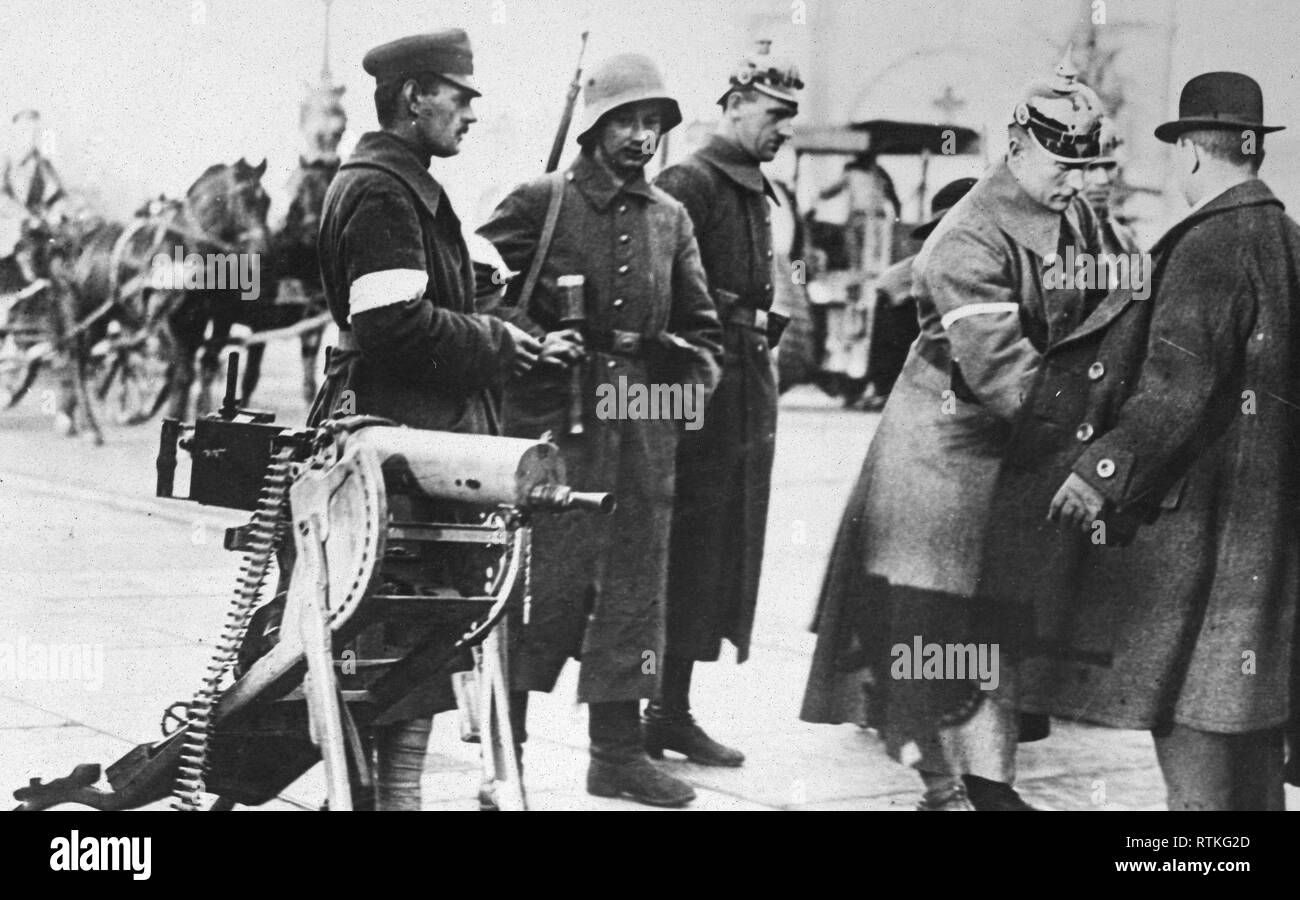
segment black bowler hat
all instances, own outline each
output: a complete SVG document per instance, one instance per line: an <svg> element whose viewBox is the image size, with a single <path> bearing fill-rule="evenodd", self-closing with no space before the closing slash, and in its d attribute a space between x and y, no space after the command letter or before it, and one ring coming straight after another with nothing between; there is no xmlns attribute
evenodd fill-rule
<svg viewBox="0 0 1300 900"><path fill-rule="evenodd" d="M1185 85L1180 95L1179 119L1161 124L1155 130L1155 136L1162 141L1172 144L1183 131L1210 128L1253 130L1262 134L1283 130L1284 126L1263 126L1263 100L1261 88L1255 80L1244 74L1232 72L1212 72L1196 76Z"/></svg>
<svg viewBox="0 0 1300 900"><path fill-rule="evenodd" d="M911 237L917 240L923 240L935 229L947 211L966 195L977 182L976 178L966 177L955 180L946 185L935 194L931 202L931 219L912 230Z"/></svg>
<svg viewBox="0 0 1300 900"><path fill-rule="evenodd" d="M364 70L381 83L428 73L434 73L477 96L481 95L473 81L473 55L468 36L463 29L453 28L430 33L404 37L376 47L367 52L362 63Z"/></svg>

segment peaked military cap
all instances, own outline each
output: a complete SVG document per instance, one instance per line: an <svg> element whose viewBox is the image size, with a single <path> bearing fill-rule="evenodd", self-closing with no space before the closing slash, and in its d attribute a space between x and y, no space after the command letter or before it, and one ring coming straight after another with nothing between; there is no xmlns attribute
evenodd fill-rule
<svg viewBox="0 0 1300 900"><path fill-rule="evenodd" d="M366 53L362 63L364 70L381 83L428 73L436 74L477 96L481 95L473 80L473 54L467 33L458 27L430 33L408 36L377 46Z"/></svg>

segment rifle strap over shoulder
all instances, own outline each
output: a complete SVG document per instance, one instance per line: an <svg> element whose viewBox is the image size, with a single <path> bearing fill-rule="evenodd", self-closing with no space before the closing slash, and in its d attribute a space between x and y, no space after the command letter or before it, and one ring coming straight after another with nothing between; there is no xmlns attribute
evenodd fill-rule
<svg viewBox="0 0 1300 900"><path fill-rule="evenodd" d="M565 173L557 172L551 176L548 207L541 235L522 289L518 301L518 308L527 315L529 301L535 288L553 239L562 203L565 184Z"/></svg>

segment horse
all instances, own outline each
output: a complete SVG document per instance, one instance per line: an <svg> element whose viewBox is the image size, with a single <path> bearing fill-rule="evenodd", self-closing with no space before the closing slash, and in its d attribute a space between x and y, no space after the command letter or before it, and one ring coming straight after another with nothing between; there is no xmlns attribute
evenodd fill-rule
<svg viewBox="0 0 1300 900"><path fill-rule="evenodd" d="M302 363L302 394L308 406L313 402L317 390L316 362L325 321L319 321L326 308L319 267L317 239L326 192L340 165L340 160L336 156L311 159L302 156L290 183L292 199L282 228L272 235L268 268L273 293L266 301L247 305L239 322L253 330L254 338L245 341L245 364L241 385L243 402L247 404L258 386L266 340L257 336L267 330L304 328L299 334Z"/></svg>
<svg viewBox="0 0 1300 900"><path fill-rule="evenodd" d="M185 420L195 376L195 358L202 352L197 412L201 415L212 409L211 389L232 324L244 313L240 285L225 283L232 265L241 271L260 273L260 260L269 245L266 218L269 200L260 182L267 162L254 166L241 159L232 165L213 164L192 184L182 201L151 201L128 223L106 223L84 234L71 266L79 320L92 345L92 363L99 364L93 392L100 401L116 388L138 394L123 401L126 422L141 422L151 417L170 399L168 416ZM144 365L154 368L130 374Z"/></svg>

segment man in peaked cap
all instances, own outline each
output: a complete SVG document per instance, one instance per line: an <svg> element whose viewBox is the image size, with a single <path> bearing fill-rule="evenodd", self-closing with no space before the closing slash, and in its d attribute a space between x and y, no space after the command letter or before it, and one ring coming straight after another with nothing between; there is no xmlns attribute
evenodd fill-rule
<svg viewBox="0 0 1300 900"><path fill-rule="evenodd" d="M677 450L677 479L669 562L667 651L662 668L662 692L645 710L646 750L656 759L669 749L703 765L740 766L745 755L710 738L691 716L689 692L695 662L718 660L724 637L736 647L739 663L748 657L761 570L774 451L778 394L771 355L788 319L772 312L775 273L769 204L778 198L760 169L791 139L802 81L793 66L773 60L767 42L760 42L759 52L740 61L718 103L723 113L716 131L695 153L661 173L655 184L683 203L691 217L712 296L724 327L724 372L699 430L685 433Z"/></svg>
<svg viewBox="0 0 1300 900"><path fill-rule="evenodd" d="M1121 178L1121 168L1118 156L1118 149L1121 143L1118 135L1112 134L1103 144L1101 156L1085 167L1083 195L1098 218L1101 228L1106 251L1113 254L1133 253L1139 250L1136 238L1128 227L1115 218L1115 200Z"/></svg>
<svg viewBox="0 0 1300 900"><path fill-rule="evenodd" d="M1300 388L1295 313L1300 304L1300 229L1258 175L1267 132L1261 88L1245 74L1214 71L1191 79L1181 93L1178 118L1157 127L1156 137L1172 145L1175 181L1191 210L1152 247L1154 277L1147 303L1127 301L1119 291L1106 303L1122 309L1105 330L1086 402L1097 434L1060 461L1050 490L1036 497L1077 536L1125 517L1140 524L1123 548L1079 539L1082 555L1063 606L1061 654L1021 680L1026 708L1116 727L1151 730L1171 809L1283 809L1284 727L1296 718L1296 610L1300 584L1300 474L1293 455L1300 442Z"/></svg>
<svg viewBox="0 0 1300 900"><path fill-rule="evenodd" d="M378 415L411 427L479 434L499 434L498 414L491 395L512 371L524 371L536 361L539 344L517 327L475 312L473 271L459 221L442 187L427 170L432 158L454 156L474 117L470 102L477 96L469 40L462 30L454 29L395 40L367 52L362 65L376 79L375 104L381 129L364 134L330 186L323 208L319 242L323 288L340 336L308 423L314 425L334 414ZM382 808L420 808L420 778L432 714L456 706L445 676L410 703L410 718L382 728L373 736L377 756L376 805Z"/></svg>
<svg viewBox="0 0 1300 900"><path fill-rule="evenodd" d="M533 296L521 299L522 288L512 283L502 312L543 343L543 363L505 388L504 411L508 435L533 438L554 432L576 489L614 492L619 502L612 519L581 513L539 517L534 530L533 597L530 621L511 628L512 717L517 738L523 740L527 691L550 691L568 658L581 658L577 699L588 704L591 759L586 789L597 796L621 796L652 805L681 806L695 797L690 785L653 765L642 743L639 702L657 696L664 658L667 563L676 449L684 422L656 416L622 415L596 402L614 384L687 393L699 403L696 420L717 380L721 336L688 212L668 194L646 182L644 171L662 135L681 122L681 114L653 63L642 55L615 56L593 68L585 87L585 116L577 139L583 149L567 170L529 182L509 193L479 232L494 243L508 266L523 272L541 258ZM564 327L564 286L581 275L586 327L583 335ZM581 420L571 420L571 366L581 365Z"/></svg>
<svg viewBox="0 0 1300 900"><path fill-rule="evenodd" d="M1014 107L1006 158L990 168L931 232L912 266L921 329L890 395L841 526L822 590L816 627L818 639L801 717L810 722L860 722L878 727L893 758L916 767L925 786L921 810L1029 809L1012 787L1018 727L1012 667L1004 654L994 667L996 677L980 681L964 670L938 680L910 678L914 668L901 664L896 652L916 645L1004 647L1005 609L978 584L989 510L1007 439L1039 374L1044 354L1081 324L1099 300L1098 293L1044 282L1046 260L1071 249L1077 254L1097 254L1101 246L1096 222L1080 195L1083 166L1100 153L1102 106L1066 60L1052 82L1033 86ZM1003 545L1002 554L1016 554L1019 548Z"/></svg>

